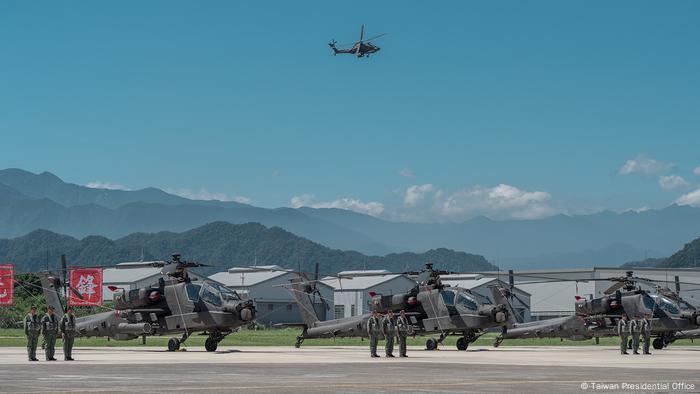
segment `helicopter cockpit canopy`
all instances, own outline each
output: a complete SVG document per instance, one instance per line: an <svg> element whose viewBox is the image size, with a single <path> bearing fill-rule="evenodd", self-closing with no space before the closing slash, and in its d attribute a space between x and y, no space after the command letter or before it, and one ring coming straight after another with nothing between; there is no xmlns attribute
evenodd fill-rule
<svg viewBox="0 0 700 394"><path fill-rule="evenodd" d="M455 288L447 288L442 291L442 296L443 300L447 306L455 306L459 305L471 310L478 310L478 304L474 296L463 289Z"/></svg>
<svg viewBox="0 0 700 394"><path fill-rule="evenodd" d="M200 299L215 306L221 306L222 302L235 301L241 301L241 297L233 290L220 283L204 277L195 274L191 274L191 281L185 285L189 300L196 302L200 300Z"/></svg>
<svg viewBox="0 0 700 394"><path fill-rule="evenodd" d="M650 294L649 297L644 297L644 306L648 309L652 311L659 309L667 313L677 315L681 313L677 305L673 301L666 297L661 295L654 294Z"/></svg>

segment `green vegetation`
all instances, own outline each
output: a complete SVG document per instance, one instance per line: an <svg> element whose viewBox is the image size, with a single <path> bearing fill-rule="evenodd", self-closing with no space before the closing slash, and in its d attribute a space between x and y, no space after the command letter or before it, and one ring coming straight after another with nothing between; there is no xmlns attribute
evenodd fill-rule
<svg viewBox="0 0 700 394"><path fill-rule="evenodd" d="M658 267L681 268L700 267L700 238L697 238L684 246L683 248L658 264Z"/></svg>
<svg viewBox="0 0 700 394"><path fill-rule="evenodd" d="M428 261L436 263L441 269L482 271L497 269L482 256L442 248L420 253L403 253L384 256L368 256L358 252L332 249L293 234L278 227L268 228L258 223L234 224L223 222L215 222L181 233L164 232L154 233L137 233L115 240L99 236L89 236L81 240L44 230L36 230L24 236L8 240L0 240L0 262L13 262L19 272L35 272L45 268L47 264L53 267L59 260L60 254L65 254L70 264L83 266L108 265L126 261L138 261L142 256L147 260L160 260L168 258L172 252L180 252L184 258L204 262L213 266L197 270L204 274L210 274L235 265L242 266L252 265L255 260L258 265L275 264L295 269L300 266L304 271L313 272L315 264L320 263L322 274L331 274L346 270L379 267L393 271L418 270Z"/></svg>
<svg viewBox="0 0 700 394"><path fill-rule="evenodd" d="M219 346L294 346L295 338L301 331L294 329L269 329L265 330L242 330L227 337ZM103 346L110 347L133 346L138 347L153 346L166 348L169 337L147 337L145 346L140 338L128 341L117 341L104 338L76 338L75 347L98 347ZM553 339L520 339L518 340L507 340L500 346L595 346L594 340L576 341ZM322 339L306 340L302 346L368 346L368 342L357 338L340 338L338 339ZM0 347L17 346L26 346L23 331L19 329L0 329ZM492 346L497 334L486 334L477 340L475 346ZM185 344L191 346L204 346L206 336L196 334L189 338ZM601 338L599 346L617 346L619 343L617 338ZM421 346L425 344L426 337L409 338L409 346ZM455 343L458 337L454 336L446 339L441 347L451 349L455 348ZM678 340L672 346L683 346L694 345L690 340ZM60 339L57 346L61 346Z"/></svg>

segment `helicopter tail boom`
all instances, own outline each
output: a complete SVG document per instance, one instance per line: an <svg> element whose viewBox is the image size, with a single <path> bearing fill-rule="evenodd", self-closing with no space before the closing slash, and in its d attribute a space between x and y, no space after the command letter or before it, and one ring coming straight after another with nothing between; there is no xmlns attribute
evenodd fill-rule
<svg viewBox="0 0 700 394"><path fill-rule="evenodd" d="M303 323L307 327L312 327L320 321L318 317L308 290L308 283L300 276L291 280L291 290L296 300Z"/></svg>
<svg viewBox="0 0 700 394"><path fill-rule="evenodd" d="M59 279L55 275L48 271L44 271L39 273L39 275L43 292L47 305L48 306L53 306L56 315L59 320L62 316L64 311L60 299L59 294L57 290L59 286Z"/></svg>

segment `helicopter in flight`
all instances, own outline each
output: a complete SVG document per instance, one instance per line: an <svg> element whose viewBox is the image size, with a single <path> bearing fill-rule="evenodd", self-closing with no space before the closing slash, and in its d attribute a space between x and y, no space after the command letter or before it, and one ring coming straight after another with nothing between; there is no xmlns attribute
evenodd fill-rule
<svg viewBox="0 0 700 394"><path fill-rule="evenodd" d="M361 26L359 42L358 41L353 44L346 44L353 46L347 49L338 49L336 40L331 40L328 45L333 51L333 55L342 54L353 54L359 58L365 57L369 57L370 55L379 51L381 48L373 44L369 41L375 40L387 34L387 32L364 40L364 25Z"/></svg>
<svg viewBox="0 0 700 394"><path fill-rule="evenodd" d="M652 343L654 349L662 349L677 339L698 337L700 333L700 310L689 304L672 291L658 287L653 280L634 276L633 271L627 271L625 276L599 279L578 279L574 281L592 281L599 280L616 282L603 292L604 296L591 299L577 297L575 303L575 315L556 318L533 322L523 323L511 319L500 335L495 339L494 347L500 345L505 339L528 338L560 338L574 340L584 340L596 337L616 337L617 322L625 315L631 317L648 317L651 323L651 335L655 338ZM637 284L646 283L657 289L656 293L649 292ZM562 279L548 278L540 282L570 281ZM683 283L676 281L677 289ZM545 279L541 277L531 277L537 280ZM506 299L515 295L505 294Z"/></svg>
<svg viewBox="0 0 700 394"><path fill-rule="evenodd" d="M182 334L180 338L173 337L168 340L168 351L177 351L193 332L206 331L209 335L205 342L205 349L209 352L216 351L218 345L226 336L255 319L256 313L252 300L242 300L236 292L219 283L200 275L188 271L189 268L204 266L204 264L182 260L179 254L173 254L171 260L146 262L124 263L116 265L117 269L153 267L161 268L161 276L156 283L146 287L131 290L109 287L113 291L114 310L76 318L76 329L78 336L89 337L104 336L119 340L128 340L143 336L156 336ZM78 292L52 272L44 271L39 274L47 305L53 305L60 320L63 312L59 290L62 286L65 291Z"/></svg>
<svg viewBox="0 0 700 394"><path fill-rule="evenodd" d="M448 335L459 335L456 345L458 350L466 350L470 344L486 332L489 328L501 326L507 323L509 315L505 300L500 293L492 290L496 304L481 303L470 290L442 284L440 276L451 272L435 270L432 263L427 263L425 269L419 272L409 272L404 274L417 275L416 285L407 292L391 295L385 295L370 293L372 309L380 313L405 311L413 334L424 336L440 334L438 338L431 337L426 340L426 350L435 350ZM320 321L313 307L315 297L321 295L316 287L318 277L309 281L304 274L298 274L286 288L292 292L298 305L303 322L290 325L302 327L303 331L297 338L295 347L299 348L305 339L316 338L359 337L367 338L367 323L371 314L367 313L362 315L325 321Z"/></svg>

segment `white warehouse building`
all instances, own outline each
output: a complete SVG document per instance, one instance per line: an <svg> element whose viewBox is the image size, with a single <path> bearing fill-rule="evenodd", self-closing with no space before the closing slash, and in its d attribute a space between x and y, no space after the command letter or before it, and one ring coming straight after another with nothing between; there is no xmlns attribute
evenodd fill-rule
<svg viewBox="0 0 700 394"><path fill-rule="evenodd" d="M254 301L257 312L257 322L269 326L280 323L302 323L298 307L292 292L283 286L290 284L291 279L295 278L296 274L276 265L248 267L235 267L223 272L213 274L209 278L221 283L237 292L243 297ZM333 288L319 281L317 287L325 303L320 299L316 299L315 310L320 320L327 320L333 317Z"/></svg>
<svg viewBox="0 0 700 394"><path fill-rule="evenodd" d="M107 287L114 286L121 289L130 290L144 287L148 287L156 283L161 276L161 268L147 267L142 268L131 268L127 269L107 268L103 269L103 284L102 289L104 302L113 300L113 292Z"/></svg>
<svg viewBox="0 0 700 394"><path fill-rule="evenodd" d="M395 294L405 292L415 286L415 281L404 275L398 274L391 274L385 270L361 270L357 271L345 271L338 273L338 277L326 277L321 282L333 289L333 296L334 304L333 315L335 319L360 315L371 312L371 301L370 292L385 295Z"/></svg>

